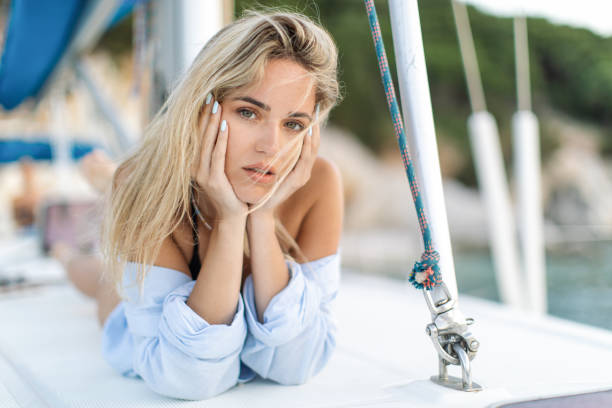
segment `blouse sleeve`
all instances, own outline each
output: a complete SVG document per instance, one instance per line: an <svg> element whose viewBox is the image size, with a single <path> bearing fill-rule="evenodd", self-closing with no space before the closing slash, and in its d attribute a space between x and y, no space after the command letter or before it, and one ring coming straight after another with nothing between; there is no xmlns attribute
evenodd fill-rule
<svg viewBox="0 0 612 408"><path fill-rule="evenodd" d="M267 378L282 384L301 384L320 371L326 364L335 348L336 325L331 314L331 303L337 294L340 278L340 255L338 253L314 261L302 264L286 261L291 276L288 285L271 299L263 315L263 323L259 322L256 313L252 275L248 276L244 284L243 293L245 308L245 317L248 327L248 334L240 357L243 362L263 378Z"/></svg>
<svg viewBox="0 0 612 408"><path fill-rule="evenodd" d="M196 313L185 303L196 282L180 272L170 269L154 266L148 271L141 297L135 282L125 285L128 298L124 303L126 326L132 340L131 356L126 356L131 362L133 373L139 375L154 392L171 397L194 400L205 399L223 392L237 383L240 369L239 355L245 339L247 328L244 319L244 304L240 296L235 315L231 324L210 324ZM125 277L136 277L136 264L127 264Z"/></svg>

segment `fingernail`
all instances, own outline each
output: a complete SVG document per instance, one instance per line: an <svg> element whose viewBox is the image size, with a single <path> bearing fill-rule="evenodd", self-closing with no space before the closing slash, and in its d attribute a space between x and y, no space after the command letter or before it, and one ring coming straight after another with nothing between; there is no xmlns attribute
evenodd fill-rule
<svg viewBox="0 0 612 408"><path fill-rule="evenodd" d="M217 113L219 105L217 101L215 101L214 105L213 103L212 113L215 114Z"/></svg>
<svg viewBox="0 0 612 408"><path fill-rule="evenodd" d="M222 120L220 128L220 129L223 133L226 129L227 125L226 120Z"/></svg>
<svg viewBox="0 0 612 408"><path fill-rule="evenodd" d="M212 98L212 94L210 93L209 92L206 98L206 105L210 104Z"/></svg>
<svg viewBox="0 0 612 408"><path fill-rule="evenodd" d="M315 114L315 119L318 120L319 114L319 105L317 102Z"/></svg>
<svg viewBox="0 0 612 408"><path fill-rule="evenodd" d="M313 126L309 127L308 131L308 135L311 136L312 136L312 127Z"/></svg>

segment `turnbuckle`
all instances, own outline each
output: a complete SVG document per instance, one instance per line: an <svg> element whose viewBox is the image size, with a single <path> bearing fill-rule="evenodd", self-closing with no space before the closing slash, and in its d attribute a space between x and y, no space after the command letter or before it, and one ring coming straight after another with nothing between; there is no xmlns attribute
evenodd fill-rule
<svg viewBox="0 0 612 408"><path fill-rule="evenodd" d="M423 290L426 302L432 314L432 322L426 326L426 333L431 339L439 358L439 375L430 377L432 381L443 386L464 391L479 391L483 389L480 385L472 381L471 366L470 361L475 357L480 344L469 330L469 326L475 321L471 318L465 318L461 312L455 308L457 302L443 281L439 287L443 290L445 298L434 302L431 291ZM462 379L448 375L447 365L461 365L462 373Z"/></svg>

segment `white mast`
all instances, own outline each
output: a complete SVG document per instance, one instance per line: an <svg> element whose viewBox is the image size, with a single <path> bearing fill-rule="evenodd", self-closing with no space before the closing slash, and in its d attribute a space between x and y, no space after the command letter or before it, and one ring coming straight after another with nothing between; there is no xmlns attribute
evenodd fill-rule
<svg viewBox="0 0 612 408"><path fill-rule="evenodd" d="M398 77L405 125L410 130L407 134L416 174L420 181L421 197L424 209L428 217L433 247L440 255L439 265L443 283L430 291L422 290L432 316L432 323L426 326L426 332L438 354L439 366L439 374L430 379L437 384L469 392L481 390L481 386L472 381L471 361L476 355L480 344L468 329L474 319L466 319L459 309L457 285L443 190L430 95L423 46L417 0L392 0L389 2ZM447 366L452 364L461 366L462 375L460 379L448 375Z"/></svg>
<svg viewBox="0 0 612 408"><path fill-rule="evenodd" d="M517 191L519 232L522 251L523 267L526 276L529 310L539 314L545 314L547 309L545 251L543 233L543 222L541 198L541 192L539 126L537 118L531 110L531 104L527 32L526 21L524 17L516 17L514 21L514 30L518 110L514 115L512 123L515 164L514 168Z"/></svg>
<svg viewBox="0 0 612 408"><path fill-rule="evenodd" d="M434 247L440 254L439 265L443 279L453 297L457 299L457 286L443 190L430 95L424 54L418 8L416 0L391 0L389 4L397 69L404 123L415 170L420 182L425 210L428 214ZM434 300L444 299L445 295L437 287L432 292Z"/></svg>
<svg viewBox="0 0 612 408"><path fill-rule="evenodd" d="M154 87L157 94L152 95L154 101L151 107L153 111L157 110L178 79L187 69L205 43L218 31L223 27L224 19L224 8L229 3L225 0L157 0L154 4L154 12L153 29L157 42L155 48L156 71L157 75L153 80L157 82Z"/></svg>
<svg viewBox="0 0 612 408"><path fill-rule="evenodd" d="M491 247L500 297L503 302L515 307L525 307L525 302L522 295L520 280L519 253L516 242L514 220L509 190L504 167L497 125L495 119L487 110L471 31L466 6L456 1L451 0L468 88L468 92L473 113L468 118L468 127L479 185L488 216L488 224Z"/></svg>

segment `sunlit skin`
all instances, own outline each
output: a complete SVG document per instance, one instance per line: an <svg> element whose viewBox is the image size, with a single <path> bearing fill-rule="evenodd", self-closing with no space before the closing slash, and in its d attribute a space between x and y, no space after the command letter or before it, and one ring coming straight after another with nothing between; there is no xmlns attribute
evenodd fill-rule
<svg viewBox="0 0 612 408"><path fill-rule="evenodd" d="M225 160L225 173L238 199L249 204L257 203L272 187L273 183L255 182L243 168L258 163L273 164L277 179L291 164L289 152L294 145L290 142L299 142L308 127L314 119L315 95L314 82L303 67L292 61L284 59L270 61L266 67L262 81L251 86L235 90L226 97L221 105L223 110L222 117L228 123L228 142ZM271 163L280 151L280 158Z"/></svg>

